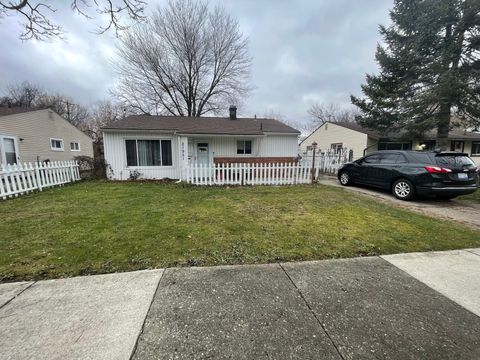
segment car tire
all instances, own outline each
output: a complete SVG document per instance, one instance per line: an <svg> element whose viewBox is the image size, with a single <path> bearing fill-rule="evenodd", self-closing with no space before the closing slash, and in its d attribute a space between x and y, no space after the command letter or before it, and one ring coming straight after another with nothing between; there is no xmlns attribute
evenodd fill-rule
<svg viewBox="0 0 480 360"><path fill-rule="evenodd" d="M393 183L392 188L392 192L394 196L398 199L406 201L410 200L414 197L415 193L415 189L413 183L406 179L398 179Z"/></svg>
<svg viewBox="0 0 480 360"><path fill-rule="evenodd" d="M346 171L342 171L339 175L339 180L340 184L344 186L348 186L353 184L351 177L351 175Z"/></svg>

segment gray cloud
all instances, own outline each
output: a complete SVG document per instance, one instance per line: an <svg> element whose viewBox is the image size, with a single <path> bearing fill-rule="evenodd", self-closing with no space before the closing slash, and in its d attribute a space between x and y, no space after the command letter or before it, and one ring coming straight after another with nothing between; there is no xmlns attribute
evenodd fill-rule
<svg viewBox="0 0 480 360"><path fill-rule="evenodd" d="M292 121L301 121L307 118L306 111L313 101L334 102L348 106L350 93L358 94L366 72L376 72L374 57L375 46L380 40L377 25L388 23L388 11L393 5L393 0L300 0L296 1L280 0L212 0L211 3L221 2L233 16L237 17L243 32L249 37L253 62L252 83L256 87L250 98L246 100L241 112L245 115L261 115L273 111ZM0 54L0 93L8 83L28 80L49 90L66 93L86 105L109 96L108 90L114 86L115 78L111 64L114 59L116 39L113 34L99 35L93 34L95 24L71 12L65 5L55 15L68 33L66 41L42 42L18 40L19 27L17 18L11 17L0 20L0 36L2 43ZM149 8L156 5L149 1Z"/></svg>

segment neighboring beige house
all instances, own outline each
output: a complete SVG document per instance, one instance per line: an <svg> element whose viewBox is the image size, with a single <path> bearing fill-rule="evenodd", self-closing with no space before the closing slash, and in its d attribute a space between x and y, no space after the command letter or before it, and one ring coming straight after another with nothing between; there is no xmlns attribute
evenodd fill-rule
<svg viewBox="0 0 480 360"><path fill-rule="evenodd" d="M434 150L436 146L435 141L436 135L435 131L427 132L423 138L413 138L400 133L395 133L383 135L376 131L364 128L357 123L347 122L327 122L319 127L303 140L300 144L300 148L302 154L311 149L312 142L316 142L319 150L324 151L331 149L338 150L343 148L347 148L353 151L353 160L357 159L369 153L379 150L399 150L420 149L420 145L425 145L425 150ZM476 163L480 163L480 133L457 129L453 129L449 134L450 146L450 150L468 153Z"/></svg>
<svg viewBox="0 0 480 360"><path fill-rule="evenodd" d="M36 110L17 108L0 107L0 164L8 164L30 162L59 161L73 160L75 156L84 155L93 157L93 146L91 138L50 109Z"/></svg>

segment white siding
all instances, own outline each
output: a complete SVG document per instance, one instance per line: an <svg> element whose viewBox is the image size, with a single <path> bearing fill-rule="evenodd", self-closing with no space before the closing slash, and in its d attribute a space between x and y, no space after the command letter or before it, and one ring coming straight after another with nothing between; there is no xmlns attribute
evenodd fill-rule
<svg viewBox="0 0 480 360"><path fill-rule="evenodd" d="M294 157L298 156L298 136L272 135L266 137L261 139L259 145L259 150L260 156L269 157Z"/></svg>
<svg viewBox="0 0 480 360"><path fill-rule="evenodd" d="M19 147L20 162L31 162L42 161L48 159L52 161L60 161L73 160L74 156L84 155L92 157L93 153L92 139L51 110L45 109L4 116L0 116L0 135L6 135L15 136ZM59 151L51 150L50 143L51 138L63 139L64 151ZM70 141L75 141L80 143L80 151L70 151Z"/></svg>
<svg viewBox="0 0 480 360"><path fill-rule="evenodd" d="M104 145L105 159L109 167L109 178L116 180L127 180L132 170L137 170L142 174L141 178L158 179L166 178L177 179L182 178L182 172L186 163L182 160L183 152L182 147L185 137L166 133L150 131L104 131ZM196 143L205 142L209 143L210 161L213 161L214 157L296 157L298 153L297 135L270 135L261 137L205 136L188 137L188 159L196 161ZM173 166L140 167L127 167L126 156L125 139L172 139ZM239 139L252 140L252 155L237 155L237 143Z"/></svg>
<svg viewBox="0 0 480 360"><path fill-rule="evenodd" d="M170 134L155 132L104 132L104 146L105 160L110 169L107 172L109 178L116 180L128 180L131 171L138 170L141 174L141 178L152 179L161 179L166 178L177 179L181 177L180 171L181 167L179 163L179 150L177 137ZM167 166L127 167L125 139L167 139L172 140L172 166Z"/></svg>
<svg viewBox="0 0 480 360"><path fill-rule="evenodd" d="M268 136L247 137L249 136L237 137L199 137L189 138L188 154L190 159L196 161L196 143L201 143L205 142L209 144L210 158L221 157L294 157L298 156L298 136L294 135L266 135ZM237 140L252 140L252 154L247 155L243 154L237 154Z"/></svg>
<svg viewBox="0 0 480 360"><path fill-rule="evenodd" d="M332 144L337 143L342 143L343 147L353 150L353 160L357 159L363 156L363 151L369 144L367 135L332 123L326 123L320 127L310 135L301 143L300 148L302 153L306 151L306 147L309 146L314 142L318 144L317 148L323 151L330 149Z"/></svg>

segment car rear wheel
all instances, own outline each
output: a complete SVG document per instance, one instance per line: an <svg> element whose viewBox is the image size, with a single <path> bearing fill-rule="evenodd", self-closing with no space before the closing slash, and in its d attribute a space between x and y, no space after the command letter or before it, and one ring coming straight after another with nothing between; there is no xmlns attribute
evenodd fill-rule
<svg viewBox="0 0 480 360"><path fill-rule="evenodd" d="M352 182L350 174L346 171L342 171L339 176L339 178L340 184L344 186L348 186L352 184Z"/></svg>
<svg viewBox="0 0 480 360"><path fill-rule="evenodd" d="M413 198L415 190L413 185L409 180L405 179L399 179L394 182L394 183L392 187L392 192L394 196L398 199L403 200L410 200Z"/></svg>

